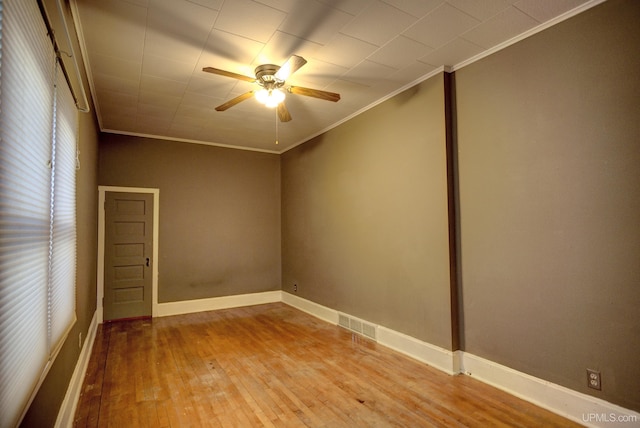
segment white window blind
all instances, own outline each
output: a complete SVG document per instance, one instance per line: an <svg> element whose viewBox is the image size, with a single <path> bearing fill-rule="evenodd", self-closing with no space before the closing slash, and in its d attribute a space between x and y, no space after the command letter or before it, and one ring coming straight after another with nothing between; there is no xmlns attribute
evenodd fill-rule
<svg viewBox="0 0 640 428"><path fill-rule="evenodd" d="M11 427L18 424L51 363L57 349L75 319L75 156L76 114L73 101L64 83L54 87L55 54L36 0L2 0L0 6L0 427ZM52 153L55 134L56 153Z"/></svg>
<svg viewBox="0 0 640 428"><path fill-rule="evenodd" d="M59 66L56 71L55 102L55 112L52 167L52 211L49 298L50 332L51 349L56 351L75 321L76 238L76 152L77 114L73 97Z"/></svg>

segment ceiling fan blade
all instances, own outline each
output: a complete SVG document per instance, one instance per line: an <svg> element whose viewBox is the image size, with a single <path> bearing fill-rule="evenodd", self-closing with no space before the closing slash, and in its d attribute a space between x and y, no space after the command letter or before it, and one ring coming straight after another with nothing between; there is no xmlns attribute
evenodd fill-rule
<svg viewBox="0 0 640 428"><path fill-rule="evenodd" d="M292 118L284 102L284 101L280 103L279 103L277 107L277 113L279 118L281 122L287 122L291 120L292 120Z"/></svg>
<svg viewBox="0 0 640 428"><path fill-rule="evenodd" d="M340 99L340 94L331 92L314 89L296 86L291 86L288 91L295 94L313 97L329 101L336 102Z"/></svg>
<svg viewBox="0 0 640 428"><path fill-rule="evenodd" d="M245 81L252 83L255 82L255 78L219 69L211 67L204 67L203 71L215 74L233 78L240 80Z"/></svg>
<svg viewBox="0 0 640 428"><path fill-rule="evenodd" d="M283 64L275 74L276 78L284 81L288 79L290 75L291 75L308 62L303 57L295 55L292 55L285 64Z"/></svg>
<svg viewBox="0 0 640 428"><path fill-rule="evenodd" d="M250 91L246 93L245 93L230 100L220 105L215 108L216 111L224 111L247 99L252 97L254 95L254 91Z"/></svg>

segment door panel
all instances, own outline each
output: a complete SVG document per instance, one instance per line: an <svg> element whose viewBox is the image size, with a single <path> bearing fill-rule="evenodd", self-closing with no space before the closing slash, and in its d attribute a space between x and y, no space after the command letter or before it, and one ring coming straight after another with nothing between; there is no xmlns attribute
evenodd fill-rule
<svg viewBox="0 0 640 428"><path fill-rule="evenodd" d="M151 269L153 249L153 194L143 193L105 192L105 260L103 316L105 321L128 318L151 316L152 298L152 274Z"/></svg>

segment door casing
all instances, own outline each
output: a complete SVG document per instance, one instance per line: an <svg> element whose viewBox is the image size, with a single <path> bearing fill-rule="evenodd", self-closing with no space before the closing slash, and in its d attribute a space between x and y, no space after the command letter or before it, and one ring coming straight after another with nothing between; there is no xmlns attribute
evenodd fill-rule
<svg viewBox="0 0 640 428"><path fill-rule="evenodd" d="M112 186L99 186L98 215L98 245L97 268L97 304L96 309L98 322L103 324L104 320L103 304L104 292L104 280L105 230L105 192L143 193L149 193L153 195L153 237L152 260L155 262L151 264L152 284L152 317L156 317L158 313L158 253L159 219L159 189L155 188L122 187Z"/></svg>

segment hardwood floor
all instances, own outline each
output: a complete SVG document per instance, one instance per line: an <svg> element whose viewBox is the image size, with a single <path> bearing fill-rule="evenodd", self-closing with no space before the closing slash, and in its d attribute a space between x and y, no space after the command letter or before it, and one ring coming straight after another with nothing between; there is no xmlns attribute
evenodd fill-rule
<svg viewBox="0 0 640 428"><path fill-rule="evenodd" d="M404 426L408 427L451 426L486 427L490 426L547 427L567 427L579 425L466 376L450 376L375 343L317 319L282 303L271 304L170 317L105 324L99 327L74 422L74 427L249 427L260 426L365 427Z"/></svg>

